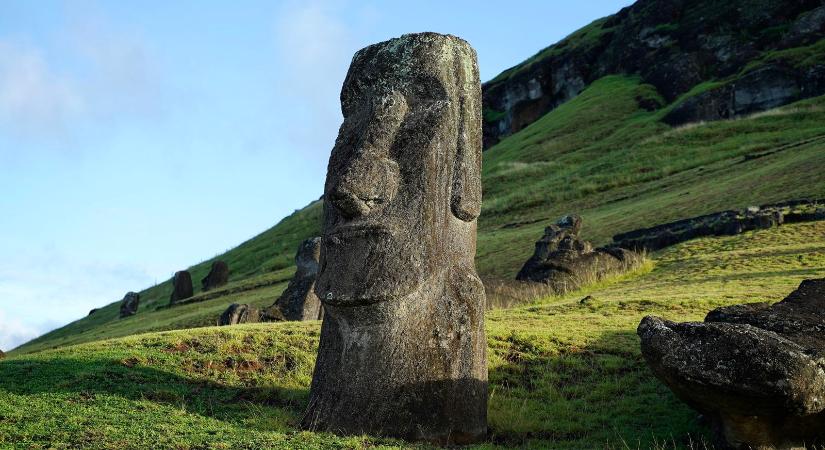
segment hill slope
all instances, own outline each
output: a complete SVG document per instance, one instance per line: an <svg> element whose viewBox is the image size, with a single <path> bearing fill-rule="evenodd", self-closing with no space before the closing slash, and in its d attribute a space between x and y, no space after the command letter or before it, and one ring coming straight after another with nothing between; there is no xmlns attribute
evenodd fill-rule
<svg viewBox="0 0 825 450"><path fill-rule="evenodd" d="M608 75L635 75L654 87L668 103L673 103L678 107L662 119L669 124L681 124L693 121L727 118L765 110L801 99L825 94L825 7L820 0L640 0L615 14L595 21L503 73L484 85L485 149L540 118L544 114L573 98L593 82ZM656 103L647 103L647 108L656 108Z"/></svg>
<svg viewBox="0 0 825 450"><path fill-rule="evenodd" d="M703 448L707 436L694 414L651 375L640 354L635 329L642 316L654 313L673 320L700 320L710 308L742 302L780 300L805 278L825 277L825 222L791 225L729 237L703 239L684 243L655 254L656 266L615 283L513 309L492 311L486 315L490 366L489 440L478 447L575 449L608 448ZM295 427L306 403L319 333L318 321L251 325L145 334L17 356L0 362L0 447L41 448L386 448L418 446L366 436L346 438L297 431ZM587 304L577 301L587 293L593 297Z"/></svg>
<svg viewBox="0 0 825 450"><path fill-rule="evenodd" d="M574 211L585 218L584 237L601 244L607 242L612 234L720 210L806 197L825 198L825 97L810 98L748 117L673 127L664 119L683 107L685 101L727 83L699 83L675 98L640 75L608 75L585 83L571 97L484 152L483 182L484 202L479 223L477 265L484 279L512 279L531 252L545 225L560 216ZM168 309L157 309L167 304L171 286L168 281L142 291L138 316L120 320L116 302L93 314L29 342L12 352L19 354L58 346L151 331L210 325L228 304L241 301L263 307L275 301L293 270L292 258L301 240L319 234L321 202L314 202L260 235L217 257L230 263L230 283L218 298L212 292L205 301ZM769 45L747 59L755 64L791 57L814 64L825 56L825 47L810 41L820 34L817 1L784 1L795 6L772 18L752 20L784 20L780 35L787 36L808 21L811 29L789 44L800 51L768 54ZM677 0L644 0L618 15L628 20L623 27L672 23L652 13L659 4L681 11L680 27L691 22L700 11L713 12L718 2ZM497 87L516 82L558 51L548 50L485 85L485 101ZM592 24L551 48L584 51L584 43L598 41ZM189 268L196 282L207 273L212 259ZM646 58L671 58L673 54L652 52ZM664 26L656 32L677 33Z"/></svg>

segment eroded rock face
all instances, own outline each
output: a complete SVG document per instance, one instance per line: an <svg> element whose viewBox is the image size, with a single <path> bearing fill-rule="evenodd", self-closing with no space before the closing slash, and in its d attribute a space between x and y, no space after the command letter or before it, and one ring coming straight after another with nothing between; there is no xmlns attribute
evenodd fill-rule
<svg viewBox="0 0 825 450"><path fill-rule="evenodd" d="M0 360L5 358L6 357L5 353L1 350L0 351Z"/></svg>
<svg viewBox="0 0 825 450"><path fill-rule="evenodd" d="M220 326L233 325L245 323L257 323L261 321L261 311L256 307L246 304L231 304L221 315L218 320L217 325Z"/></svg>
<svg viewBox="0 0 825 450"><path fill-rule="evenodd" d="M189 272L184 270L185 271L179 271L175 273L172 280L173 290L170 296L170 304L174 304L182 300L187 299L193 296L193 287L191 275Z"/></svg>
<svg viewBox="0 0 825 450"><path fill-rule="evenodd" d="M139 305L140 297L139 293L132 292L128 292L124 297L121 303L120 312L120 318L128 317L137 313Z"/></svg>
<svg viewBox="0 0 825 450"><path fill-rule="evenodd" d="M424 33L407 35L361 49L354 57L341 93L344 121L330 159L325 187L321 266L314 290L325 306L319 351L313 377L309 404L302 422L303 428L351 434L365 433L444 443L478 441L486 435L487 376L483 317L485 301L484 288L474 269L476 221L481 205L481 123L480 84L475 52L466 42L453 36Z"/></svg>
<svg viewBox="0 0 825 450"><path fill-rule="evenodd" d="M319 299L314 291L315 282L319 268L321 237L315 237L302 242L295 257L297 269L293 278L284 292L276 302L277 306L285 320L299 321L306 320L318 320L322 318L323 308Z"/></svg>
<svg viewBox="0 0 825 450"><path fill-rule="evenodd" d="M228 281L229 275L228 263L218 260L213 262L210 271L205 278L202 279L202 287L203 291L207 291L211 289L225 285Z"/></svg>
<svg viewBox="0 0 825 450"><path fill-rule="evenodd" d="M825 279L803 281L799 288L782 301L773 305L762 303L723 307L710 312L702 323L675 323L648 315L638 327L643 354L655 375L671 388L681 399L710 418L722 448L818 448L825 443L825 323Z"/></svg>
<svg viewBox="0 0 825 450"><path fill-rule="evenodd" d="M593 82L609 75L638 75L644 83L652 84L667 105L703 82L725 80L709 90L681 101L663 120L670 124L717 120L755 112L825 93L825 65L813 58L801 65L790 56L774 57L788 49L787 55L817 54L817 49L808 46L825 37L825 8L819 0L774 0L755 3L751 0L733 0L713 2L680 0L639 0L610 16L595 22L544 50L532 58L506 71L484 85L484 147L489 148L508 135L517 132L575 96ZM636 98L645 109L661 107L662 103Z"/></svg>
<svg viewBox="0 0 825 450"><path fill-rule="evenodd" d="M628 250L617 248L593 248L592 244L579 237L583 221L579 215L569 215L561 218L554 224L547 227L543 236L536 244L534 254L524 265L517 275L517 280L539 282L549 285L557 292L562 293L574 290L584 285L599 281L607 276L623 273L638 266L641 261L640 255Z"/></svg>

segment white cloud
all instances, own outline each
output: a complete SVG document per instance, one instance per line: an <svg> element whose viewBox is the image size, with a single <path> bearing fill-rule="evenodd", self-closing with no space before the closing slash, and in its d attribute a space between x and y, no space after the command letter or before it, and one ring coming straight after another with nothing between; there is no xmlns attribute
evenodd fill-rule
<svg viewBox="0 0 825 450"><path fill-rule="evenodd" d="M62 130L68 121L85 111L85 100L79 89L71 79L62 74L55 72L37 49L21 46L9 41L0 41L0 124L5 124L12 130L27 133L43 130Z"/></svg>
<svg viewBox="0 0 825 450"><path fill-rule="evenodd" d="M25 253L16 253L15 262L0 262L0 349L5 351L66 323L84 317L90 309L103 306L120 299L128 289L138 290L151 285L153 280L145 268L132 264L119 262L104 262L67 257L55 248L51 247L36 251L29 250Z"/></svg>
<svg viewBox="0 0 825 450"><path fill-rule="evenodd" d="M52 328L53 324L46 323L38 325L25 324L21 318L12 316L0 307L0 350L7 351L12 349L42 334Z"/></svg>
<svg viewBox="0 0 825 450"><path fill-rule="evenodd" d="M341 119L339 100L340 89L350 62L357 45L353 33L336 14L336 5L329 2L311 2L289 3L280 11L276 25L276 39L279 60L285 61L280 74L278 96L292 105L293 113L291 120L299 123L288 128L291 142L305 153L321 156L325 160L334 141Z"/></svg>
<svg viewBox="0 0 825 450"><path fill-rule="evenodd" d="M72 26L55 34L55 40L40 46L23 44L21 39L14 40L0 36L0 131L19 137L62 137L84 123L85 119L108 120L136 114L154 113L158 110L159 92L159 79L155 59L138 32L116 29L99 15L70 22Z"/></svg>

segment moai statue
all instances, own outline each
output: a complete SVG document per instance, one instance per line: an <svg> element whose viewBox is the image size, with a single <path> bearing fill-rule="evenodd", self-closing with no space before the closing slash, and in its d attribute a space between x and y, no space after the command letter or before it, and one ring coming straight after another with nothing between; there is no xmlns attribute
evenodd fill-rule
<svg viewBox="0 0 825 450"><path fill-rule="evenodd" d="M365 433L441 443L467 443L482 439L486 435L487 385L486 345L484 327L485 291L473 265L476 246L476 220L481 208L481 94L475 50L466 42L454 36L426 33L408 35L364 48L355 54L340 95L344 120L330 158L325 187L321 266L314 290L325 307L320 342L308 408L302 420L303 428L347 434Z"/></svg>
<svg viewBox="0 0 825 450"><path fill-rule="evenodd" d="M140 294L133 292L128 292L124 297L121 302L120 311L120 318L124 318L136 314L138 310L140 299Z"/></svg>
<svg viewBox="0 0 825 450"><path fill-rule="evenodd" d="M189 298L193 296L193 287L191 275L188 271L182 270L175 273L172 279L172 284L173 290L170 296L170 305L173 305L181 301Z"/></svg>
<svg viewBox="0 0 825 450"><path fill-rule="evenodd" d="M224 285L228 282L229 272L228 264L223 261L217 260L213 262L209 274L201 280L202 284L202 289L204 292Z"/></svg>
<svg viewBox="0 0 825 450"><path fill-rule="evenodd" d="M285 319L290 321L317 320L323 318L323 309L320 301L314 291L314 287L318 271L320 254L321 237L314 237L303 241L296 254L295 259L297 268L294 276L286 289L275 303Z"/></svg>

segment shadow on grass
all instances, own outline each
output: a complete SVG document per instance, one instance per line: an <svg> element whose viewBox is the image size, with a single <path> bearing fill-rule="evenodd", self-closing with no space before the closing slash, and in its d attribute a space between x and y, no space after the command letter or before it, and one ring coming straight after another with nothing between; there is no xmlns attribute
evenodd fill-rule
<svg viewBox="0 0 825 450"><path fill-rule="evenodd" d="M705 433L696 422L696 414L681 403L651 374L638 351L638 339L633 331L608 331L584 347L559 346L558 351L544 353L547 344L512 335L492 351L505 362L493 365L489 373L490 389L490 422L488 443L510 447L607 448L702 448L694 443L705 441ZM265 431L288 431L295 428L308 400L308 390L269 385L273 377L250 382L245 386L231 386L197 374L190 377L145 365L129 359L92 359L54 357L39 359L7 360L0 363L0 391L21 395L60 393L75 395L82 401L93 402L99 396L117 396L134 401L147 401L182 408L188 412ZM266 412L286 418L283 430L273 429L266 421L250 420ZM266 368L240 365L233 367L254 377Z"/></svg>
<svg viewBox="0 0 825 450"><path fill-rule="evenodd" d="M232 386L204 378L188 377L151 367L140 365L133 359L83 359L55 357L54 358L10 360L0 362L0 396L4 392L20 395L55 394L73 394L83 401L92 402L99 396L117 396L134 401L146 401L174 406L195 414L235 423L259 423L246 420L259 415L262 407L275 408L279 414L289 416L289 424L297 423L308 398L308 389L294 389L271 385L255 386ZM232 370L250 371L261 370L256 367L239 367ZM262 431L276 431L271 428L260 427Z"/></svg>
<svg viewBox="0 0 825 450"><path fill-rule="evenodd" d="M495 444L524 448L709 448L709 434L698 422L697 414L680 401L654 377L638 350L638 339L634 331L608 331L584 347L563 346L552 353L542 353L536 343L511 335L506 340L507 344L495 352L506 361L489 372L491 390L490 411L490 440Z"/></svg>

